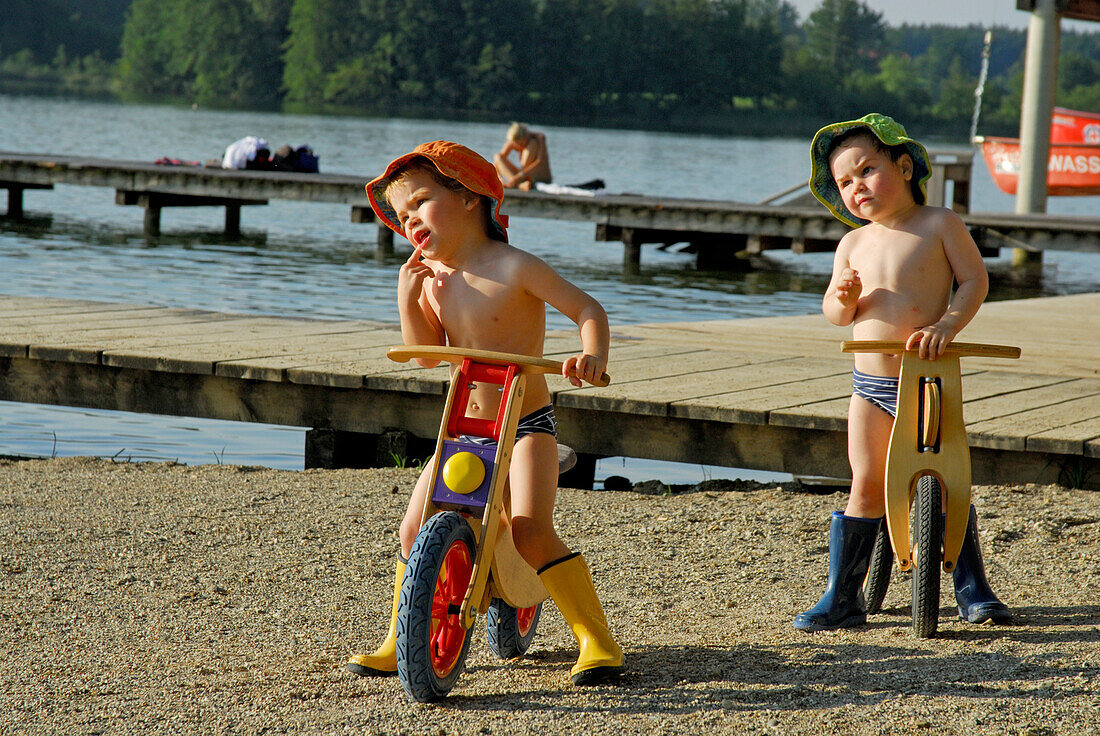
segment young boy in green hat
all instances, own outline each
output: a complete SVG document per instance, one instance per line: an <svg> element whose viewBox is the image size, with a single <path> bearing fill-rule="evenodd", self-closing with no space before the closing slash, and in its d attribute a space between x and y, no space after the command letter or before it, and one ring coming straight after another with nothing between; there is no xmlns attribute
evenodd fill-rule
<svg viewBox="0 0 1100 736"><path fill-rule="evenodd" d="M840 240L822 308L827 319L836 325L853 327L853 339L902 341L922 358L935 359L975 315L988 292L988 278L981 255L961 218L953 210L925 205L925 185L932 172L926 150L891 118L874 112L854 121L832 124L819 130L812 141L811 191L838 219L855 228ZM795 617L794 628L811 631L853 627L866 622L862 585L880 524L885 524L885 465L896 408L901 356L857 352L848 418L848 453L854 479L845 513L835 512L831 517L827 590L815 606ZM971 622L1005 622L1011 617L1006 606L997 599L987 583L977 538L976 517L972 506L969 523L953 578L960 617ZM952 295L952 282L959 284Z"/></svg>
<svg viewBox="0 0 1100 736"><path fill-rule="evenodd" d="M597 300L563 278L542 260L507 243L507 218L499 213L504 189L493 164L465 147L445 140L422 144L390 163L384 173L366 185L367 197L381 222L409 240L415 249L400 269L397 290L402 338L407 345L441 345L542 357L547 303L578 324L582 351L563 361L563 374L576 386L597 381L606 369L610 338L607 314ZM536 571L579 643L580 655L570 674L575 685L591 684L617 676L624 668L622 651L610 632L584 556L570 551L556 533L552 516L558 477L556 426L549 391L543 376L528 377L509 474L513 542L521 555ZM431 472L431 462L419 476L399 531L400 544L389 633L373 654L355 654L346 669L360 675L396 674L396 621L400 589L408 557L418 532ZM470 416L492 419L497 415L500 397L496 388L485 384L470 393ZM439 361L417 360L422 366L432 367Z"/></svg>

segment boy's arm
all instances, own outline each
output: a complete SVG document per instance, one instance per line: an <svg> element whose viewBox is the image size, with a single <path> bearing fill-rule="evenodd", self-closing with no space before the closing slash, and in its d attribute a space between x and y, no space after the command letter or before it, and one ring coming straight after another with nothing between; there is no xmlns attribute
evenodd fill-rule
<svg viewBox="0 0 1100 736"><path fill-rule="evenodd" d="M582 380L593 384L606 370L609 355L610 335L607 313L597 300L565 279L541 259L525 253L526 257L521 271L523 286L530 293L556 309L578 325L582 347L581 352L563 361L563 374L575 386L582 386Z"/></svg>
<svg viewBox="0 0 1100 736"><path fill-rule="evenodd" d="M423 283L435 275L428 265L421 260L421 250L418 246L399 271L398 290L398 302L402 339L405 345L446 345L446 336L441 324L428 303ZM423 367L435 367L439 361L416 359L417 363Z"/></svg>
<svg viewBox="0 0 1100 736"><path fill-rule="evenodd" d="M958 286L943 316L935 323L914 332L906 341L907 350L917 347L921 358L936 358L943 354L947 346L964 327L973 319L988 293L988 276L980 252L961 218L951 210L943 210L943 248Z"/></svg>
<svg viewBox="0 0 1100 736"><path fill-rule="evenodd" d="M822 312L830 322L839 326L846 326L852 323L856 315L859 297L862 291L862 285L858 272L851 268L849 262L849 254L851 250L851 243L854 233L848 233L839 243L835 254L832 276L822 301Z"/></svg>

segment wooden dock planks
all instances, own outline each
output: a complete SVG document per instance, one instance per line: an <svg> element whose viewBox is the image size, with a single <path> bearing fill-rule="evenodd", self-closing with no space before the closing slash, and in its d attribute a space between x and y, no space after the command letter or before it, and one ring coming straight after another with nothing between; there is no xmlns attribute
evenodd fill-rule
<svg viewBox="0 0 1100 736"><path fill-rule="evenodd" d="M448 371L395 363L384 357L387 346L401 342L397 326L371 322L276 318L205 311L0 295L0 399L88 405L78 392L95 392L94 406L208 416L363 431L411 422L410 431L434 433ZM839 344L849 331L828 325L821 316L807 316L614 327L609 387L577 389L552 376L549 383L564 424L563 433L579 451L698 462L726 458L743 466L808 473L814 463L843 468L847 408L851 391L851 356L840 353ZM1100 457L1100 345L1092 338L1100 326L1100 293L986 304L961 339L1021 346L1021 361L964 358L964 411L972 448L994 452L976 465L976 472L1018 473L1003 458L1035 457L1019 466L1034 474L1054 456L1092 462ZM566 331L548 334L546 356L562 360L578 348L576 334ZM165 395L141 399L161 382Z"/></svg>

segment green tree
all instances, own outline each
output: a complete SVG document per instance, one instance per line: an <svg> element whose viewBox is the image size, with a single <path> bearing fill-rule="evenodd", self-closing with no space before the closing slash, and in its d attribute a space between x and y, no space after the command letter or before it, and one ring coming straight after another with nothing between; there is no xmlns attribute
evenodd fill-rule
<svg viewBox="0 0 1100 736"><path fill-rule="evenodd" d="M808 54L812 60L841 78L846 78L854 71L874 72L885 51L886 26L880 13L874 11L858 0L825 0L809 16L805 25Z"/></svg>
<svg viewBox="0 0 1100 736"><path fill-rule="evenodd" d="M952 64L945 79L940 83L938 97L932 109L933 114L942 121L949 121L965 119L972 114L974 106L974 91L978 80L965 73L961 59L956 58Z"/></svg>
<svg viewBox="0 0 1100 736"><path fill-rule="evenodd" d="M280 41L264 31L270 22L258 19L257 7L269 13L279 9L279 0L136 0L130 12L123 38L123 55L120 67L120 82L125 93L137 97L171 97L213 106L272 106L278 99L281 72L275 51Z"/></svg>
<svg viewBox="0 0 1100 736"><path fill-rule="evenodd" d="M120 85L125 95L132 97L180 97L185 94L184 77L175 71L176 44L172 30L176 21L176 5L168 0L135 0L130 9L122 40L122 53L119 70Z"/></svg>
<svg viewBox="0 0 1100 736"><path fill-rule="evenodd" d="M329 84L327 76L338 71L343 82L337 81L336 88L347 87L356 75L354 58L358 52L364 55L368 49L356 48L354 30L361 22L378 23L379 17L361 17L357 0L294 0L289 12L287 38L283 46L284 69L282 83L288 101L302 103L317 103L324 99ZM338 97L345 97L346 93L334 93Z"/></svg>

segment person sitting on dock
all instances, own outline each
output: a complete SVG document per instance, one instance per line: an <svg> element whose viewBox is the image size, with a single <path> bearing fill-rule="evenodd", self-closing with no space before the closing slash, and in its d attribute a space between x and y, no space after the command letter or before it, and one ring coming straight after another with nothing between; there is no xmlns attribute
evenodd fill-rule
<svg viewBox="0 0 1100 736"><path fill-rule="evenodd" d="M576 386L599 380L606 368L610 340L607 314L597 300L570 283L539 258L508 244L507 218L499 214L504 189L493 165L470 149L446 140L418 145L413 152L397 158L365 188L372 207L381 222L411 241L415 250L398 272L398 303L403 341L410 345L444 345L542 357L547 303L578 324L582 350L563 362L563 374ZM513 543L524 559L536 571L579 642L580 657L570 673L575 684L587 685L621 674L624 656L609 629L585 559L565 546L554 529L553 509L558 477L556 426L549 392L543 376L531 376L527 382L509 474ZM400 528L400 545L389 634L375 653L353 655L346 668L360 676L396 673L396 618L405 565L418 533L431 474L431 461L419 476ZM492 418L497 414L501 394L487 384L471 394L471 417ZM430 368L438 361L418 360L420 364Z"/></svg>
<svg viewBox="0 0 1100 736"><path fill-rule="evenodd" d="M831 323L842 326L852 325L855 340L901 340L922 358L935 359L976 314L988 291L988 278L981 255L961 218L953 210L925 205L925 185L932 173L926 148L908 136L902 124L874 112L854 121L832 124L819 130L812 141L810 190L838 219L855 228L842 238L836 250L832 276L823 299L823 313ZM850 495L844 513L834 512L830 521L828 587L817 604L794 619L794 628L809 631L854 627L867 621L862 586L880 524L884 524L886 459L896 411L901 355L855 354L854 391L848 410L848 453L853 475ZM960 616L971 623L1008 621L1008 608L995 597L986 579L975 528L969 528L953 576ZM952 282L959 284L952 296Z"/></svg>
<svg viewBox="0 0 1100 736"><path fill-rule="evenodd" d="M538 183L550 183L552 178L545 134L532 130L525 123L513 122L506 133L506 141L500 152L494 155L494 165L505 188L518 188L522 190L530 190ZM510 156L513 152L519 155L518 164L512 162Z"/></svg>

